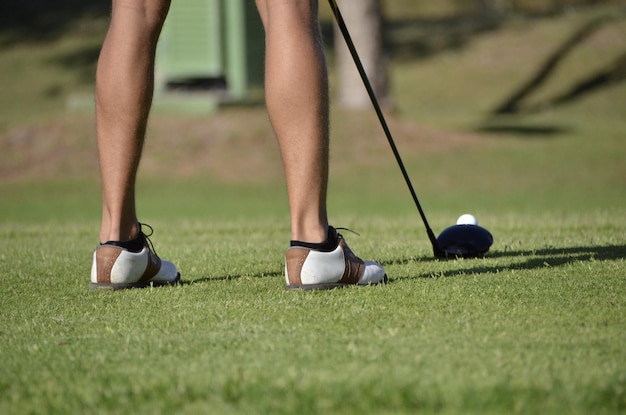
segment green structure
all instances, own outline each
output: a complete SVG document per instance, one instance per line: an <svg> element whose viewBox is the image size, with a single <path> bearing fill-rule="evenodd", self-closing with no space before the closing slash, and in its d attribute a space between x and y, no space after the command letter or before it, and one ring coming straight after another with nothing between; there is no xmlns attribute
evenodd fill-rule
<svg viewBox="0 0 626 415"><path fill-rule="evenodd" d="M155 106L193 107L223 101L244 101L250 99L251 91L260 90L263 82L264 36L263 28L253 0L179 0L172 3L157 49L156 72L157 93L155 99ZM188 85L183 91L171 92L171 85ZM220 93L211 93L211 86L218 87Z"/></svg>

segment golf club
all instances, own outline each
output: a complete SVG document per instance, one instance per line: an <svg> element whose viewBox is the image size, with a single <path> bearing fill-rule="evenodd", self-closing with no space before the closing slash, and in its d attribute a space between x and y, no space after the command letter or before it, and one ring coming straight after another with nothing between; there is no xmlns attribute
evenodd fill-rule
<svg viewBox="0 0 626 415"><path fill-rule="evenodd" d="M424 224L433 249L434 256L438 258L461 257L481 257L486 253L493 242L493 237L487 230L477 225L457 225L447 228L436 238L428 222L393 138L368 77L365 71L341 13L335 0L328 0L336 21L366 89L387 139Z"/></svg>

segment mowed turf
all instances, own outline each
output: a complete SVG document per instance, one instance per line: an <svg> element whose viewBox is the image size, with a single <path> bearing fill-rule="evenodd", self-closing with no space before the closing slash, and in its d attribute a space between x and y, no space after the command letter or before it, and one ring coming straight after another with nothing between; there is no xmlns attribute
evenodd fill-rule
<svg viewBox="0 0 626 415"><path fill-rule="evenodd" d="M79 113L18 127L2 134L4 182L0 183L0 413L281 413L600 414L626 413L626 198L624 83L583 96L575 102L529 115L485 120L486 114L543 62L546 54L512 47L523 40L541 38L555 47L584 20L585 14L538 21L520 30L515 26L482 35L464 49L427 60L393 63L399 111L389 121L434 231L439 233L462 213L472 213L496 238L486 259L440 261L433 258L425 231L373 114L350 114L334 109L330 207L332 224L358 231L344 234L357 254L380 261L389 272L389 285L318 292L284 291L283 256L289 239L288 214L276 148L262 108L229 109L204 119L156 114L153 119L139 186L139 217L156 228L152 239L159 255L179 265L184 282L176 287L110 292L88 291L91 256L97 243L99 192L93 159L92 115ZM615 25L578 51L583 55L593 49L609 61L624 43L613 44L623 26ZM577 82L579 66L573 65L552 88ZM484 78L490 52L502 57L489 80ZM531 63L517 77L501 75L521 65L516 59Z"/></svg>
<svg viewBox="0 0 626 415"><path fill-rule="evenodd" d="M184 283L179 287L114 292L88 292L87 283L96 222L2 224L2 405L3 413L45 412L230 413L411 413L418 410L428 413L618 413L624 410L624 297L624 225L616 225L611 216L596 213L577 217L495 217L490 228L499 241L488 259L441 261L433 260L428 246L410 225L414 217L365 216L362 237L349 238L356 252L383 262L392 281L385 286L318 292L284 292L281 261L287 235L283 219L236 219L217 221L181 218L155 220L157 251L180 265ZM501 242L514 236L521 242L509 248Z"/></svg>

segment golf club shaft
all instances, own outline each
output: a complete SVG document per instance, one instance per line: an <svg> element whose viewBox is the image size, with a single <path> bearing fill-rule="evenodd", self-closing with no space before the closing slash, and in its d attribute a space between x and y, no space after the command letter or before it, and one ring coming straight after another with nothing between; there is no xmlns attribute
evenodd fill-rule
<svg viewBox="0 0 626 415"><path fill-rule="evenodd" d="M328 0L336 21L346 43L375 110L390 146L415 203L426 229L430 241L436 256L441 253L435 235L430 227L412 184L401 157L392 136L371 84L362 64L351 37L335 0Z"/></svg>

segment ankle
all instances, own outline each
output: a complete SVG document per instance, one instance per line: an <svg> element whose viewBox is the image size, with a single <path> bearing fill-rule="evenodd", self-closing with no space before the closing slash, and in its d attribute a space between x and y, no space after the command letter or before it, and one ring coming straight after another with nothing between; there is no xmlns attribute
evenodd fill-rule
<svg viewBox="0 0 626 415"><path fill-rule="evenodd" d="M333 227L328 227L326 239L323 242L315 243L299 240L290 240L290 247L301 247L310 249L322 252L330 252L336 249L338 244L338 236L336 231Z"/></svg>
<svg viewBox="0 0 626 415"><path fill-rule="evenodd" d="M110 240L104 243L101 243L101 245L111 245L119 247L131 252L137 253L142 251L146 245L146 242L143 235L141 233L131 239L119 241L120 240Z"/></svg>
<svg viewBox="0 0 626 415"><path fill-rule="evenodd" d="M316 222L312 224L292 224L291 239L293 240L311 243L322 243L326 241L330 233L329 230L330 228L327 222Z"/></svg>
<svg viewBox="0 0 626 415"><path fill-rule="evenodd" d="M121 225L118 227L103 226L101 230L99 235L101 244L108 241L129 241L134 239L138 237L141 231L141 225L136 221L128 225Z"/></svg>

